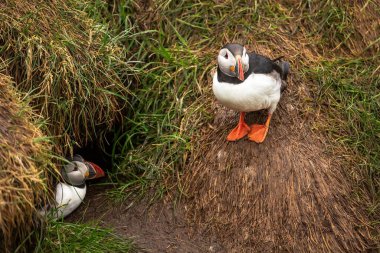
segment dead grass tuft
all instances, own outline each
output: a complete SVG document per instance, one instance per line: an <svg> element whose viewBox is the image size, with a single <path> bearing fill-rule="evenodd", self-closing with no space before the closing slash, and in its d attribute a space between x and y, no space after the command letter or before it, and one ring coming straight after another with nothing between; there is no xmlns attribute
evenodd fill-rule
<svg viewBox="0 0 380 253"><path fill-rule="evenodd" d="M58 141L56 148L69 152L74 144L84 145L91 140L101 139L102 132L111 128L126 105L124 99L127 94L127 90L120 78L123 74L127 74L130 67L123 59L125 51L117 42L126 33L112 37L105 26L97 24L84 13L76 9L76 1L42 1L38 0L30 1L8 0L0 4L0 42L1 46L0 55L5 59L9 59L8 74L14 78L16 84L19 89L30 94L32 105L39 110L48 122L49 135L56 136Z"/></svg>
<svg viewBox="0 0 380 253"><path fill-rule="evenodd" d="M40 130L31 120L36 117L32 113L30 108L21 101L20 97L14 89L13 84L9 76L0 73L0 120L1 124L0 129L0 165L1 163L0 175L0 251L10 252L28 237L31 232L39 223L36 217L35 204L46 203L49 192L47 179L51 174L55 172L55 166L51 163L50 150L51 146L48 139L45 139Z"/></svg>

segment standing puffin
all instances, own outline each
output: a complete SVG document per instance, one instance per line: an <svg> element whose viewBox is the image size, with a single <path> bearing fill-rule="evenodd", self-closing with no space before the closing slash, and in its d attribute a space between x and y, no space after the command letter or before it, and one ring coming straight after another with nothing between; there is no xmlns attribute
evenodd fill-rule
<svg viewBox="0 0 380 253"><path fill-rule="evenodd" d="M281 93L286 87L285 81L289 72L289 63L278 59L272 60L264 56L254 53L247 53L245 47L239 44L226 44L219 52L217 60L218 62L218 67L213 79L213 92L219 102L227 107L240 112L240 117L238 125L231 131L227 137L227 141L236 141L248 135L249 139L257 143L262 143L266 137L272 115L275 110L280 99ZM255 124L250 127L246 124L244 119L246 112L256 111L266 109L270 112L264 125Z"/></svg>

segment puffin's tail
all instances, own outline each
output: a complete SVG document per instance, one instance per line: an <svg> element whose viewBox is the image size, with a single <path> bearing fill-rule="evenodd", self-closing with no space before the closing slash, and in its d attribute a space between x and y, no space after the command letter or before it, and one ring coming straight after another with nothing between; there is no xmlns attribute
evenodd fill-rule
<svg viewBox="0 0 380 253"><path fill-rule="evenodd" d="M285 56L282 56L277 58L273 60L272 60L281 70L281 80L282 78L281 92L282 92L286 89L287 85L286 81L287 79L287 77L290 71L290 66L289 62L280 60Z"/></svg>
<svg viewBox="0 0 380 253"><path fill-rule="evenodd" d="M287 79L287 77L290 71L290 63L286 61L282 61L278 63L278 64L282 70L282 74L281 76L282 80L286 81Z"/></svg>
<svg viewBox="0 0 380 253"><path fill-rule="evenodd" d="M290 66L289 62L285 61L284 61L281 59L285 57L283 56L281 56L272 60L275 64L279 66L281 70L281 79L285 81L286 81L288 75L290 70Z"/></svg>

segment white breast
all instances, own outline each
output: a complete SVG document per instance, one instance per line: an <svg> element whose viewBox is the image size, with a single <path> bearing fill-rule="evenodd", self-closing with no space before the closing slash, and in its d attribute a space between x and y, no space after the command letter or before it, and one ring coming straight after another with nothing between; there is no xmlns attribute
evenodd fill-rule
<svg viewBox="0 0 380 253"><path fill-rule="evenodd" d="M57 218L65 217L74 211L82 202L86 194L86 186L83 188L76 187L63 183L58 183L56 189L56 210L54 210L55 216Z"/></svg>
<svg viewBox="0 0 380 253"><path fill-rule="evenodd" d="M275 110L280 98L281 79L277 73L271 74L251 74L245 81L240 84L232 84L218 81L217 74L216 72L213 79L213 91L218 101L225 106L234 110L242 112L258 111L264 109L269 109L270 114Z"/></svg>

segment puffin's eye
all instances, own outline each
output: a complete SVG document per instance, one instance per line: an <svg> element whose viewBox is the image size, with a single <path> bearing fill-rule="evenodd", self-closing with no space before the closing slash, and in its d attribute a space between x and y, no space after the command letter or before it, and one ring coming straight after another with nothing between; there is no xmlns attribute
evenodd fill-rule
<svg viewBox="0 0 380 253"><path fill-rule="evenodd" d="M225 58L228 59L228 53L226 52Z"/></svg>

